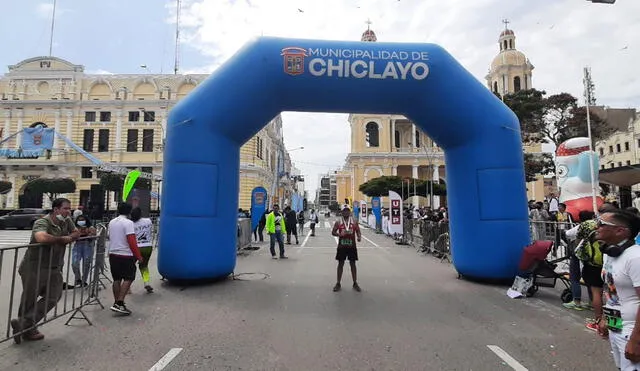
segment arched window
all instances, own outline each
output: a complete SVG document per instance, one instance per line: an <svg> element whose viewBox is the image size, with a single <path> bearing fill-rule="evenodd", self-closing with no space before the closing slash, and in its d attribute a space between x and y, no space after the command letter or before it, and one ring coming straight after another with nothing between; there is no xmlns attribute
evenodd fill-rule
<svg viewBox="0 0 640 371"><path fill-rule="evenodd" d="M507 42L507 40L505 40L504 43L504 50L506 50L508 45Z"/></svg>
<svg viewBox="0 0 640 371"><path fill-rule="evenodd" d="M48 127L45 123L41 122L36 122L32 123L29 127L31 128L35 128L39 126L43 126L41 127L46 128Z"/></svg>
<svg viewBox="0 0 640 371"><path fill-rule="evenodd" d="M415 146L416 148L420 148L420 134L419 130L416 129L415 138L416 138L415 142Z"/></svg>
<svg viewBox="0 0 640 371"><path fill-rule="evenodd" d="M516 76L514 79L514 92L517 92L521 90L521 80L519 76Z"/></svg>
<svg viewBox="0 0 640 371"><path fill-rule="evenodd" d="M394 147L396 148L400 148L400 131L396 130L394 136Z"/></svg>
<svg viewBox="0 0 640 371"><path fill-rule="evenodd" d="M498 85L497 81L493 83L493 87L494 93L497 93L495 94L499 93L498 86Z"/></svg>
<svg viewBox="0 0 640 371"><path fill-rule="evenodd" d="M513 40L509 40L509 48L512 49L513 49Z"/></svg>
<svg viewBox="0 0 640 371"><path fill-rule="evenodd" d="M373 122L369 122L366 126L366 143L367 147L379 147L379 132L377 123Z"/></svg>

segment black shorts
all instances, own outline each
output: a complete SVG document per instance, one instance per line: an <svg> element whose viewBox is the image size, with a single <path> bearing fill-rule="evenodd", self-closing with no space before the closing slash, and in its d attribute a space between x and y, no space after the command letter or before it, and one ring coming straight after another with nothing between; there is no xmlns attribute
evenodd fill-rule
<svg viewBox="0 0 640 371"><path fill-rule="evenodd" d="M335 259L339 261L343 261L347 259L350 261L357 261L358 259L358 255L357 248L337 248L337 251Z"/></svg>
<svg viewBox="0 0 640 371"><path fill-rule="evenodd" d="M123 280L128 281L134 281L136 274L136 259L133 257L122 256L116 255L109 255L110 270L114 281L119 281Z"/></svg>
<svg viewBox="0 0 640 371"><path fill-rule="evenodd" d="M601 276L602 268L601 266L593 266L589 264L585 263L583 267L582 273L582 277L586 286L601 288L604 286L604 283Z"/></svg>

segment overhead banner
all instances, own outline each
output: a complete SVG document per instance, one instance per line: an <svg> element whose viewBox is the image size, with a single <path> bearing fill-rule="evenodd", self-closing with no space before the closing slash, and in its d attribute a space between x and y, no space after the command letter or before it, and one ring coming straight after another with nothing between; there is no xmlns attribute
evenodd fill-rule
<svg viewBox="0 0 640 371"><path fill-rule="evenodd" d="M367 223L368 213L367 205L367 201L363 200L361 200L360 203L360 220L365 223Z"/></svg>
<svg viewBox="0 0 640 371"><path fill-rule="evenodd" d="M393 191L389 191L390 207L389 234L403 234L403 217L402 219L403 211L403 207L402 200L401 196L397 193Z"/></svg>
<svg viewBox="0 0 640 371"><path fill-rule="evenodd" d="M41 126L38 126L34 128L26 128L23 130L22 141L21 145L22 149L27 151L34 150L50 150L53 148L54 134L54 129L49 128L45 128Z"/></svg>
<svg viewBox="0 0 640 371"><path fill-rule="evenodd" d="M373 213L375 217L375 227L376 229L380 229L382 224L381 203L380 197L373 197L371 201L371 208Z"/></svg>
<svg viewBox="0 0 640 371"><path fill-rule="evenodd" d="M267 198L267 192L265 188L261 187L257 187L252 190L251 203L251 211L252 231L257 227L262 216L266 210Z"/></svg>

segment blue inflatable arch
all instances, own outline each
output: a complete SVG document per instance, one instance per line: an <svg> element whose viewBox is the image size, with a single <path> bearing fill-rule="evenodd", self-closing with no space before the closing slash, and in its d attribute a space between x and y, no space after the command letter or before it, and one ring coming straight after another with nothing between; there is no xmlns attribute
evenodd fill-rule
<svg viewBox="0 0 640 371"><path fill-rule="evenodd" d="M522 147L518 120L512 112L448 53L437 45L324 41L295 39L260 38L246 46L171 110L167 128L159 248L159 271L165 278L179 280L220 278L231 274L235 267L240 147L282 111L373 113L404 115L434 139L445 151L452 251L454 266L461 275L482 279L513 278L523 247L529 243Z"/></svg>

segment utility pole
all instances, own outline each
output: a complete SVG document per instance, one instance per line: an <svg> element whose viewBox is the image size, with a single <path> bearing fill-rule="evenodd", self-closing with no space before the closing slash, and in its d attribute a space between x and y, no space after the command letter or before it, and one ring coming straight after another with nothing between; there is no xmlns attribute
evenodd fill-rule
<svg viewBox="0 0 640 371"><path fill-rule="evenodd" d="M49 57L53 56L52 55L52 51L54 34L55 20L56 12L57 0L54 0L53 5L52 18L50 32L50 36L49 53Z"/></svg>
<svg viewBox="0 0 640 371"><path fill-rule="evenodd" d="M589 156L590 176L592 191L593 212L597 214L597 185L595 181L595 171L593 161L594 152L592 140L591 122L590 115L590 107L592 103L595 103L595 98L593 97L594 87L591 77L591 72L590 67L584 67L584 74L583 82L584 86L584 94L586 106L586 111L587 125L589 144L590 158Z"/></svg>
<svg viewBox="0 0 640 371"><path fill-rule="evenodd" d="M180 45L180 24L181 4L181 0L176 0L176 24L175 45L174 68L174 74L178 74L179 67Z"/></svg>

